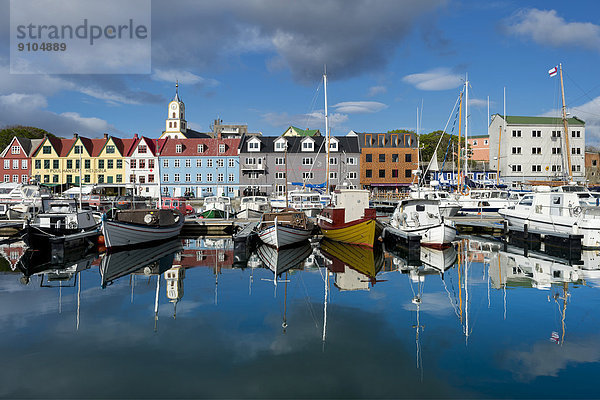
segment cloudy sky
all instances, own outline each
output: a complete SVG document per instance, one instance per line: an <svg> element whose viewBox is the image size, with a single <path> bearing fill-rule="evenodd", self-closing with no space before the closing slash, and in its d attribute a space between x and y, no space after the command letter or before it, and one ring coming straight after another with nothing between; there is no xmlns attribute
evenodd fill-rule
<svg viewBox="0 0 600 400"><path fill-rule="evenodd" d="M469 134L487 133L487 99L489 95L491 113L503 112L502 88L506 87L508 115L553 115L560 104L559 78L549 78L548 70L562 61L564 69L566 97L570 113L587 121L589 144L600 144L600 86L596 80L600 49L600 4L586 0L575 7L560 1L510 1L404 0L374 0L356 1L330 0L286 2L277 0L152 1L151 36L151 74L46 75L10 75L9 0L0 0L0 126L18 124L35 125L61 136L71 136L73 132L98 137L104 132L125 137L138 133L157 138L163 130L167 103L174 94L174 80L179 79L181 96L186 103L187 119L192 128L205 132L216 117L227 123L244 123L266 135L280 135L288 125L324 129L323 65L327 63L329 112L333 135L343 135L350 131L384 131L401 128L415 129L417 107L422 107L422 132L444 128L466 74L470 82Z"/></svg>

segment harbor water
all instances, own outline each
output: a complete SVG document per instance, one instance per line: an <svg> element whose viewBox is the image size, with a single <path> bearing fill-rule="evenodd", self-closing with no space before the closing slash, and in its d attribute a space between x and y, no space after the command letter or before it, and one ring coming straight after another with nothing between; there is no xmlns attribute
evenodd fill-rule
<svg viewBox="0 0 600 400"><path fill-rule="evenodd" d="M1 250L6 257L0 275L0 368L0 398L504 398L587 398L599 396L594 377L600 373L600 258L597 253L584 251L577 260L567 260L510 246L481 239L463 238L445 251L423 248L414 255L378 247L374 250L329 242L314 242L281 251L260 247L239 258L230 238L178 239L158 247L111 254L86 254L59 270L37 265L35 256L21 250L17 242Z"/></svg>

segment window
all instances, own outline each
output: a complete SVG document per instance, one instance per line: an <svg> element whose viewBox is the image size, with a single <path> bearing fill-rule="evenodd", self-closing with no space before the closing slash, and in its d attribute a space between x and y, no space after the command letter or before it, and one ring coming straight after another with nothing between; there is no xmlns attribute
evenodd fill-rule
<svg viewBox="0 0 600 400"><path fill-rule="evenodd" d="M201 153L204 152L204 144L198 144L197 147L197 153Z"/></svg>
<svg viewBox="0 0 600 400"><path fill-rule="evenodd" d="M404 137L404 146L406 147L410 147L411 145L411 135L409 134L405 134Z"/></svg>
<svg viewBox="0 0 600 400"><path fill-rule="evenodd" d="M477 140L473 140L473 146L477 146Z"/></svg>
<svg viewBox="0 0 600 400"><path fill-rule="evenodd" d="M234 168L235 166L235 160L236 159L230 158L227 163L227 164L229 167L230 168Z"/></svg>
<svg viewBox="0 0 600 400"><path fill-rule="evenodd" d="M174 168L179 168L180 166L180 159L175 159L174 162Z"/></svg>
<svg viewBox="0 0 600 400"><path fill-rule="evenodd" d="M191 175L190 173L186 173L185 176L185 182L191 182Z"/></svg>
<svg viewBox="0 0 600 400"><path fill-rule="evenodd" d="M346 163L349 165L357 165L357 159L354 157L346 157Z"/></svg>
<svg viewBox="0 0 600 400"><path fill-rule="evenodd" d="M163 159L163 168L168 168L169 166L169 160L167 159Z"/></svg>
<svg viewBox="0 0 600 400"><path fill-rule="evenodd" d="M275 151L284 151L286 147L286 142L284 141L279 141L275 143Z"/></svg>
<svg viewBox="0 0 600 400"><path fill-rule="evenodd" d="M117 168L123 168L123 160L117 160Z"/></svg>
<svg viewBox="0 0 600 400"><path fill-rule="evenodd" d="M275 188L276 193L280 194L284 193L285 189L285 185L276 185Z"/></svg>
<svg viewBox="0 0 600 400"><path fill-rule="evenodd" d="M4 169L10 169L10 160L4 160Z"/></svg>
<svg viewBox="0 0 600 400"><path fill-rule="evenodd" d="M277 157L279 158L275 158L275 165L284 165L284 158L282 157Z"/></svg>
<svg viewBox="0 0 600 400"><path fill-rule="evenodd" d="M191 168L191 159L186 159L185 162L185 167L187 168Z"/></svg>
<svg viewBox="0 0 600 400"><path fill-rule="evenodd" d="M59 181L59 177L56 173L54 176L53 174L53 183L58 183Z"/></svg>
<svg viewBox="0 0 600 400"><path fill-rule="evenodd" d="M541 165L532 165L532 172L541 172Z"/></svg>
<svg viewBox="0 0 600 400"><path fill-rule="evenodd" d="M5 176L4 174L4 182L8 183L9 181L10 183L10 175L6 174Z"/></svg>
<svg viewBox="0 0 600 400"><path fill-rule="evenodd" d="M76 160L75 163L75 169L79 170L80 168L80 160Z"/></svg>
<svg viewBox="0 0 600 400"><path fill-rule="evenodd" d="M260 147L260 143L256 141L253 141L248 143L248 150L251 151L259 151Z"/></svg>
<svg viewBox="0 0 600 400"><path fill-rule="evenodd" d="M513 147L512 150L512 154L521 154L521 147Z"/></svg>
<svg viewBox="0 0 600 400"><path fill-rule="evenodd" d="M383 134L378 134L378 146L382 147L385 146L385 135Z"/></svg>
<svg viewBox="0 0 600 400"><path fill-rule="evenodd" d="M394 146L398 146L399 144L398 138L398 134L391 134L391 144Z"/></svg>
<svg viewBox="0 0 600 400"><path fill-rule="evenodd" d="M365 172L366 179L367 178L372 178L372 171L371 169L367 169Z"/></svg>
<svg viewBox="0 0 600 400"><path fill-rule="evenodd" d="M552 135L551 136L552 138L556 138L561 137L561 131L552 131Z"/></svg>
<svg viewBox="0 0 600 400"><path fill-rule="evenodd" d="M143 154L147 153L147 146L144 144L140 144L138 147L138 152L139 154Z"/></svg>
<svg viewBox="0 0 600 400"><path fill-rule="evenodd" d="M136 181L136 179L135 174L130 174L129 181L131 183L135 183Z"/></svg>
<svg viewBox="0 0 600 400"><path fill-rule="evenodd" d="M16 155L20 154L20 147L18 146L12 146L11 149L11 154Z"/></svg>
<svg viewBox="0 0 600 400"><path fill-rule="evenodd" d="M213 180L213 175L212 173L208 173L207 176L207 180L208 182L212 182Z"/></svg>
<svg viewBox="0 0 600 400"><path fill-rule="evenodd" d="M385 178L385 169L380 169L379 172L379 178Z"/></svg>
<svg viewBox="0 0 600 400"><path fill-rule="evenodd" d="M13 160L13 169L19 169L19 161L20 160L17 159Z"/></svg>
<svg viewBox="0 0 600 400"><path fill-rule="evenodd" d="M541 154L541 148L539 147L533 147L532 150L532 154Z"/></svg>
<svg viewBox="0 0 600 400"><path fill-rule="evenodd" d="M196 180L197 182L201 182L202 180L202 174L198 174L200 173L196 174Z"/></svg>
<svg viewBox="0 0 600 400"><path fill-rule="evenodd" d="M541 136L541 131L539 130L532 130L532 137L536 138L540 138Z"/></svg>
<svg viewBox="0 0 600 400"><path fill-rule="evenodd" d="M519 130L513 130L512 133L512 137L521 137L521 131Z"/></svg>
<svg viewBox="0 0 600 400"><path fill-rule="evenodd" d="M575 147L570 150L572 150L572 154L576 155L574 154L580 155L581 153L581 148L575 148Z"/></svg>
<svg viewBox="0 0 600 400"><path fill-rule="evenodd" d="M50 160L44 160L44 169L50 169Z"/></svg>
<svg viewBox="0 0 600 400"><path fill-rule="evenodd" d="M103 174L99 174L98 177L98 183L104 183L104 176Z"/></svg>
<svg viewBox="0 0 600 400"><path fill-rule="evenodd" d="M329 179L336 180L338 179L338 173L336 172L330 172L329 175Z"/></svg>
<svg viewBox="0 0 600 400"><path fill-rule="evenodd" d="M354 171L350 171L352 172L348 172L348 179L357 179L357 173Z"/></svg>
<svg viewBox="0 0 600 400"><path fill-rule="evenodd" d="M521 165L511 165L512 172L521 172Z"/></svg>
<svg viewBox="0 0 600 400"><path fill-rule="evenodd" d="M405 154L405 162L412 162L412 154Z"/></svg>
<svg viewBox="0 0 600 400"><path fill-rule="evenodd" d="M53 160L53 169L58 169L60 168L59 164L59 160Z"/></svg>
<svg viewBox="0 0 600 400"><path fill-rule="evenodd" d="M103 160L98 160L98 168L100 169L104 169L105 167L105 161Z"/></svg>
<svg viewBox="0 0 600 400"><path fill-rule="evenodd" d="M196 162L196 167L198 168L202 167L202 161L201 159L197 159Z"/></svg>
<svg viewBox="0 0 600 400"><path fill-rule="evenodd" d="M205 166L209 167L213 167L213 161L214 160L210 159L205 160L207 161L206 163L207 165Z"/></svg>
<svg viewBox="0 0 600 400"><path fill-rule="evenodd" d="M180 175L179 173L175 173L174 176L174 182L179 182L180 180Z"/></svg>
<svg viewBox="0 0 600 400"><path fill-rule="evenodd" d="M176 153L182 153L182 145L180 144L176 144Z"/></svg>
<svg viewBox="0 0 600 400"><path fill-rule="evenodd" d="M169 180L169 174L163 174L163 180L164 182L168 182Z"/></svg>
<svg viewBox="0 0 600 400"><path fill-rule="evenodd" d="M108 160L107 161L107 168L109 169L113 169L114 165L114 160L110 159ZM140 164L141 164L143 160L140 160ZM143 166L141 165L139 166L143 168Z"/></svg>
<svg viewBox="0 0 600 400"><path fill-rule="evenodd" d="M276 172L275 177L277 179L285 179L285 172Z"/></svg>
<svg viewBox="0 0 600 400"><path fill-rule="evenodd" d="M302 143L302 151L313 151L313 142L309 140L306 140L306 141Z"/></svg>
<svg viewBox="0 0 600 400"><path fill-rule="evenodd" d="M313 165L313 158L311 157L306 157L302 159L302 164L305 165Z"/></svg>
<svg viewBox="0 0 600 400"><path fill-rule="evenodd" d="M398 178L398 169L392 169L392 178Z"/></svg>
<svg viewBox="0 0 600 400"><path fill-rule="evenodd" d="M561 148L552 148L552 154L561 154Z"/></svg>
<svg viewBox="0 0 600 400"><path fill-rule="evenodd" d="M220 168L224 167L224 159L218 159L217 162L217 167Z"/></svg>
<svg viewBox="0 0 600 400"><path fill-rule="evenodd" d="M412 170L410 169L405 169L405 178L410 178L412 175Z"/></svg>
<svg viewBox="0 0 600 400"><path fill-rule="evenodd" d="M385 154L379 154L378 156L379 162L385 162Z"/></svg>
<svg viewBox="0 0 600 400"><path fill-rule="evenodd" d="M44 183L49 183L50 181L50 176L48 175L44 175ZM8 182L9 180L8 175L5 175L5 182Z"/></svg>
<svg viewBox="0 0 600 400"><path fill-rule="evenodd" d="M107 183L113 183L113 177L112 175L108 175L106 178ZM140 178L140 182L142 179L143 178Z"/></svg>
<svg viewBox="0 0 600 400"><path fill-rule="evenodd" d="M372 154L369 153L365 155L366 159L366 162L372 162Z"/></svg>
<svg viewBox="0 0 600 400"><path fill-rule="evenodd" d="M226 149L226 148L225 144L219 144L219 153L225 153Z"/></svg>
<svg viewBox="0 0 600 400"><path fill-rule="evenodd" d="M552 172L560 172L561 170L561 165L552 165Z"/></svg>
<svg viewBox="0 0 600 400"><path fill-rule="evenodd" d="M329 160L329 164L332 165L338 165L338 159L335 157L330 157Z"/></svg>
<svg viewBox="0 0 600 400"><path fill-rule="evenodd" d="M578 137L577 138L581 137L581 131L572 131L572 137L574 138ZM13 154L15 154L14 152Z"/></svg>
<svg viewBox="0 0 600 400"><path fill-rule="evenodd" d="M122 174L117 174L116 177L116 183L122 183Z"/></svg>
<svg viewBox="0 0 600 400"><path fill-rule="evenodd" d="M260 175L259 174L258 172L251 172L250 174L249 172L248 178L252 180L258 179Z"/></svg>
<svg viewBox="0 0 600 400"><path fill-rule="evenodd" d="M338 151L338 145L337 141L330 141L330 151Z"/></svg>
<svg viewBox="0 0 600 400"><path fill-rule="evenodd" d="M73 165L72 160L67 160L66 164L66 168L68 169L72 169L73 167Z"/></svg>
<svg viewBox="0 0 600 400"><path fill-rule="evenodd" d="M492 179L490 180L496 179L496 173L488 173L488 179Z"/></svg>
<svg viewBox="0 0 600 400"><path fill-rule="evenodd" d="M136 169L137 167L137 160L133 159L130 161L130 165L131 169Z"/></svg>
<svg viewBox="0 0 600 400"><path fill-rule="evenodd" d="M106 148L106 153L109 154L114 154L115 152L115 146L113 145L108 145Z"/></svg>
<svg viewBox="0 0 600 400"><path fill-rule="evenodd" d="M218 173L217 178L217 182L224 182L224 174L222 173Z"/></svg>
<svg viewBox="0 0 600 400"><path fill-rule="evenodd" d="M314 174L311 172L303 172L303 179L305 180L309 180L314 178Z"/></svg>
<svg viewBox="0 0 600 400"><path fill-rule="evenodd" d="M489 141L488 143L488 139L484 139L484 145L488 145Z"/></svg>
<svg viewBox="0 0 600 400"><path fill-rule="evenodd" d="M228 174L228 182L234 182L235 180L235 175L233 173L229 173L231 174Z"/></svg>
<svg viewBox="0 0 600 400"><path fill-rule="evenodd" d="M22 175L21 180L22 183L27 183L28 179L28 175Z"/></svg>
<svg viewBox="0 0 600 400"><path fill-rule="evenodd" d="M37 169L41 169L41 160L35 160L35 168Z"/></svg>
<svg viewBox="0 0 600 400"><path fill-rule="evenodd" d="M254 158L246 158L246 164L248 165L252 165L256 164L256 159Z"/></svg>
<svg viewBox="0 0 600 400"><path fill-rule="evenodd" d="M14 176L13 174L13 181L14 183L18 183L19 179L19 175L15 174Z"/></svg>
<svg viewBox="0 0 600 400"><path fill-rule="evenodd" d="M85 169L91 169L91 160L87 159L86 159L84 163Z"/></svg>
<svg viewBox="0 0 600 400"><path fill-rule="evenodd" d="M51 154L51 146L43 146L42 151L43 154Z"/></svg>

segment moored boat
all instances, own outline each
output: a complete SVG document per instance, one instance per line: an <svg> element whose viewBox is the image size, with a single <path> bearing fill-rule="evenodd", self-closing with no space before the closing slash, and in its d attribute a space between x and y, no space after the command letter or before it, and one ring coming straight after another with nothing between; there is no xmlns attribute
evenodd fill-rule
<svg viewBox="0 0 600 400"><path fill-rule="evenodd" d="M259 238L265 244L278 248L292 245L306 240L311 236L312 228L312 224L308 219L305 213L293 210L291 211L286 211L270 213L264 213L257 229Z"/></svg>
<svg viewBox="0 0 600 400"><path fill-rule="evenodd" d="M334 192L332 198L334 206L326 207L318 217L318 224L324 236L329 239L341 242L366 246L373 247L375 239L381 231L381 225L377 222L375 209L369 207L369 192L366 190L348 189L341 189Z"/></svg>
<svg viewBox="0 0 600 400"><path fill-rule="evenodd" d="M243 219L261 218L265 212L269 212L271 208L269 200L266 196L247 196L241 198L240 203L240 210L235 217Z"/></svg>
<svg viewBox="0 0 600 400"><path fill-rule="evenodd" d="M102 227L102 231L107 249L113 248L129 246L152 242L163 241L178 236L184 224L184 217L178 210L172 209L144 209L120 210L112 209L103 216Z"/></svg>

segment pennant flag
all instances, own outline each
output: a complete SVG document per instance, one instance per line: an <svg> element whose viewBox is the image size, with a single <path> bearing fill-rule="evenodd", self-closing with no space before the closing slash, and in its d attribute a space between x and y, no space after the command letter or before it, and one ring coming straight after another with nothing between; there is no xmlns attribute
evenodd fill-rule
<svg viewBox="0 0 600 400"><path fill-rule="evenodd" d="M553 76L557 75L558 70L558 66L555 66L555 67L549 70L548 72L550 77L555 77Z"/></svg>
<svg viewBox="0 0 600 400"><path fill-rule="evenodd" d="M558 332L553 331L551 335L550 340L551 341L558 344L559 342L559 336Z"/></svg>

